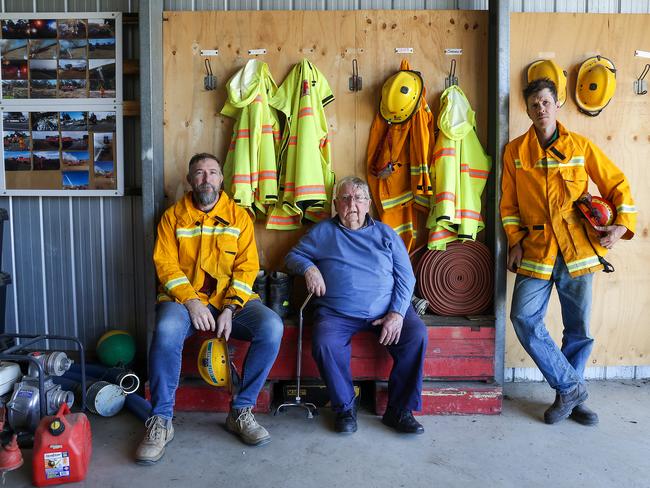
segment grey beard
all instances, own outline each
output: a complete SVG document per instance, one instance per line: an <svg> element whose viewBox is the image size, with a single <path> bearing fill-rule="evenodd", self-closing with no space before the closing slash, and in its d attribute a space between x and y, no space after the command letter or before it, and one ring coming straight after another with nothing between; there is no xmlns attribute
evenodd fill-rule
<svg viewBox="0 0 650 488"><path fill-rule="evenodd" d="M218 192L215 187L211 185L207 185L211 189L204 188L202 189L198 188L193 191L193 195L197 202L202 206L207 206L212 204L217 200Z"/></svg>

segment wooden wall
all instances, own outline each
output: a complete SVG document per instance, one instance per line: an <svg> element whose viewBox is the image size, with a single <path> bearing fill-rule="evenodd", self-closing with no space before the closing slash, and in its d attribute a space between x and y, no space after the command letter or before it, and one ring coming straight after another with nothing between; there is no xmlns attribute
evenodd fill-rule
<svg viewBox="0 0 650 488"><path fill-rule="evenodd" d="M451 57L444 54L444 48L462 48L462 55L456 56L459 85L465 92L477 113L479 135L484 143L486 138L487 94L487 12L481 11L255 11L166 12L163 33L164 65L164 176L166 197L169 204L180 197L185 189L186 164L193 153L210 150L225 160L233 122L219 114L226 97L224 83L247 62L249 49L265 48L268 53L259 58L268 63L276 82L280 84L293 65L305 57L311 60L328 79L336 100L326 108L332 144L332 165L338 179L353 174L365 177L365 156L369 129L378 105L382 82L398 69L402 57L408 57L412 69L421 71L428 91L427 98L437 117L438 102L449 68ZM262 267L280 269L284 255L305 231L268 231L258 222L256 232ZM201 49L219 49L219 56L210 57L213 71L218 79L218 90L208 91L203 90L204 58L199 54ZM348 91L348 79L352 72L352 59L357 59L364 90L355 93ZM406 55L394 53L397 47L412 47L415 53Z"/></svg>
<svg viewBox="0 0 650 488"><path fill-rule="evenodd" d="M594 280L592 331L596 341L588 366L641 365L650 363L650 275L647 270L650 259L650 241L648 235L648 222L650 211L650 166L650 95L639 96L633 93L633 82L650 60L633 56L636 49L650 50L650 15L626 14L554 14L528 13L511 15L511 60L510 137L514 138L527 130L530 124L521 92L527 65L536 59L552 58L569 73L567 101L557 118L571 130L585 135L601 147L630 179L638 213L636 235L632 241L620 241L607 257L617 270L612 274L597 273ZM599 53L612 60L617 68L617 89L614 98L599 116L593 118L578 113L574 99L577 70L584 59ZM506 348L506 367L533 366L532 362L519 344L508 320ZM559 303L554 292L547 318L547 325L557 341L561 337L561 321ZM514 275L509 273L508 303L511 297Z"/></svg>

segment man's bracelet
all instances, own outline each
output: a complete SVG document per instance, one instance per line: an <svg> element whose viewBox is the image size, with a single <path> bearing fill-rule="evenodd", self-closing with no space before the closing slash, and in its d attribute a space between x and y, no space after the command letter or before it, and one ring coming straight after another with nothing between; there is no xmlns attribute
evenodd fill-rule
<svg viewBox="0 0 650 488"><path fill-rule="evenodd" d="M232 304L228 304L223 307L224 311L225 309L229 309L232 313L233 315L235 314L237 310L237 306L236 306Z"/></svg>

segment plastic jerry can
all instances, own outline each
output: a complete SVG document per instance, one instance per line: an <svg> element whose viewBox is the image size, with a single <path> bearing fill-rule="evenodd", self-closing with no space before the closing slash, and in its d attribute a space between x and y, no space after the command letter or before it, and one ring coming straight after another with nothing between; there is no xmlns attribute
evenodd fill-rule
<svg viewBox="0 0 650 488"><path fill-rule="evenodd" d="M35 433L33 455L33 485L38 486L46 486L64 483L77 482L85 479L92 452L92 438L90 424L87 417L84 413L71 413L68 405L64 402L54 416L49 416L42 418Z"/></svg>

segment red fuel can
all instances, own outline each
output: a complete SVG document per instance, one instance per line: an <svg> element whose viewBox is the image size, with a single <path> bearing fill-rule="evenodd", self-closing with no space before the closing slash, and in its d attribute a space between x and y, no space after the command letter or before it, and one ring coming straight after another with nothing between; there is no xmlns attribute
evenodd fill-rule
<svg viewBox="0 0 650 488"><path fill-rule="evenodd" d="M77 482L85 479L92 452L92 438L90 424L87 417L84 413L71 413L67 403L63 403L55 415L42 418L35 433L33 455L33 485L38 486L46 486L71 482Z"/></svg>

